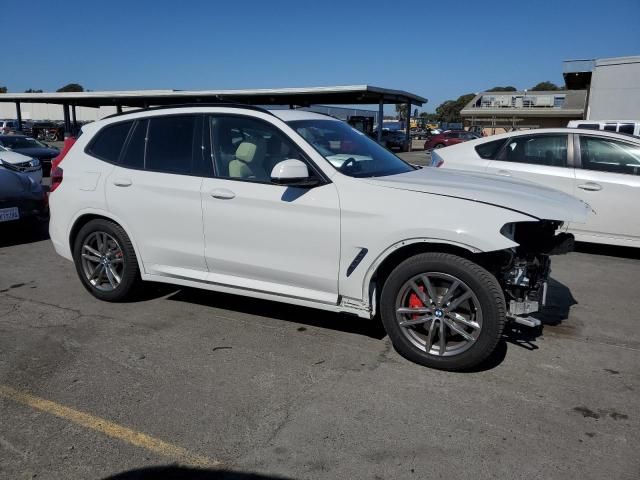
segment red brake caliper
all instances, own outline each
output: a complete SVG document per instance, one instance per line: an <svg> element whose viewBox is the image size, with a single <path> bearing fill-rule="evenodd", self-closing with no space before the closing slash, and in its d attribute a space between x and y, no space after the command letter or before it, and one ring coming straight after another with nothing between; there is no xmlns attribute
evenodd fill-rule
<svg viewBox="0 0 640 480"><path fill-rule="evenodd" d="M421 308L425 307L424 303L423 303L415 292L412 292L409 297L409 307L412 308ZM418 314L414 314L413 316L412 314L412 319L417 319L420 315ZM419 286L420 291L424 293L424 288L423 286Z"/></svg>

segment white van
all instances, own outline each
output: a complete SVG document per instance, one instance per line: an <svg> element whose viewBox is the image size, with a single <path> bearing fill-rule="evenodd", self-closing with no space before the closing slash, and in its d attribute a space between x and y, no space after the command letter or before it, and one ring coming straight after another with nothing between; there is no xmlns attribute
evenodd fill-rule
<svg viewBox="0 0 640 480"><path fill-rule="evenodd" d="M581 128L597 130L602 130L632 135L640 137L640 121L628 120L571 120L566 127L570 128Z"/></svg>

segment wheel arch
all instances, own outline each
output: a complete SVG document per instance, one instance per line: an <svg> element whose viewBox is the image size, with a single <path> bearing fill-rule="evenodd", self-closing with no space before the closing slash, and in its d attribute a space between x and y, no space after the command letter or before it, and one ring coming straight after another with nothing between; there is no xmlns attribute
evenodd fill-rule
<svg viewBox="0 0 640 480"><path fill-rule="evenodd" d="M143 267L142 258L140 254L139 249L134 238L131 234L129 228L121 221L107 212L99 211L85 211L80 213L79 213L72 223L68 236L68 245L73 255L74 246L77 236L81 228L89 222L96 219L100 219L110 221L120 226L125 232L129 238L134 249L141 274L145 272Z"/></svg>
<svg viewBox="0 0 640 480"><path fill-rule="evenodd" d="M460 243L450 242L437 239L420 238L399 242L386 249L370 266L364 278L363 287L363 298L370 304L372 315L376 314L382 287L388 277L395 267L405 260L418 254L431 252L448 253L469 259L486 267L499 252L485 252L472 246Z"/></svg>

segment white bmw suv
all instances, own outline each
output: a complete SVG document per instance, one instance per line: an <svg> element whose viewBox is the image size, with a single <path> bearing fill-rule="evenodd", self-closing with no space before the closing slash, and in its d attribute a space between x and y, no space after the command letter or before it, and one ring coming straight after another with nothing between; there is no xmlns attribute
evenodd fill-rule
<svg viewBox="0 0 640 480"><path fill-rule="evenodd" d="M133 296L141 281L158 281L353 314L367 318L380 317L396 349L408 359L432 367L451 370L470 369L487 358L495 348L507 320L523 321L544 304L550 254L569 251L572 237L559 231L564 221L584 222L590 210L588 205L564 193L520 181L485 176L415 168L343 122L324 115L294 110L269 111L242 105L155 108L117 115L85 126L78 140L52 174L50 235L57 253L74 262L81 282L96 298L115 302Z"/></svg>

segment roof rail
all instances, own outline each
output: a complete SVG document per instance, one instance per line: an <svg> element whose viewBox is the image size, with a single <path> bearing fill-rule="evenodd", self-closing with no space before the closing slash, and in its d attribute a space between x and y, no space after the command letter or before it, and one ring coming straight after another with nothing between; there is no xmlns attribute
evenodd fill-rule
<svg viewBox="0 0 640 480"><path fill-rule="evenodd" d="M239 108L263 112L273 116L273 114L268 110L261 107L246 104L220 101L222 102L206 103L197 103L175 104L156 106L143 108L139 108L134 110L112 114L102 118L103 119L108 119L128 114L174 108L201 107L216 107Z"/></svg>

